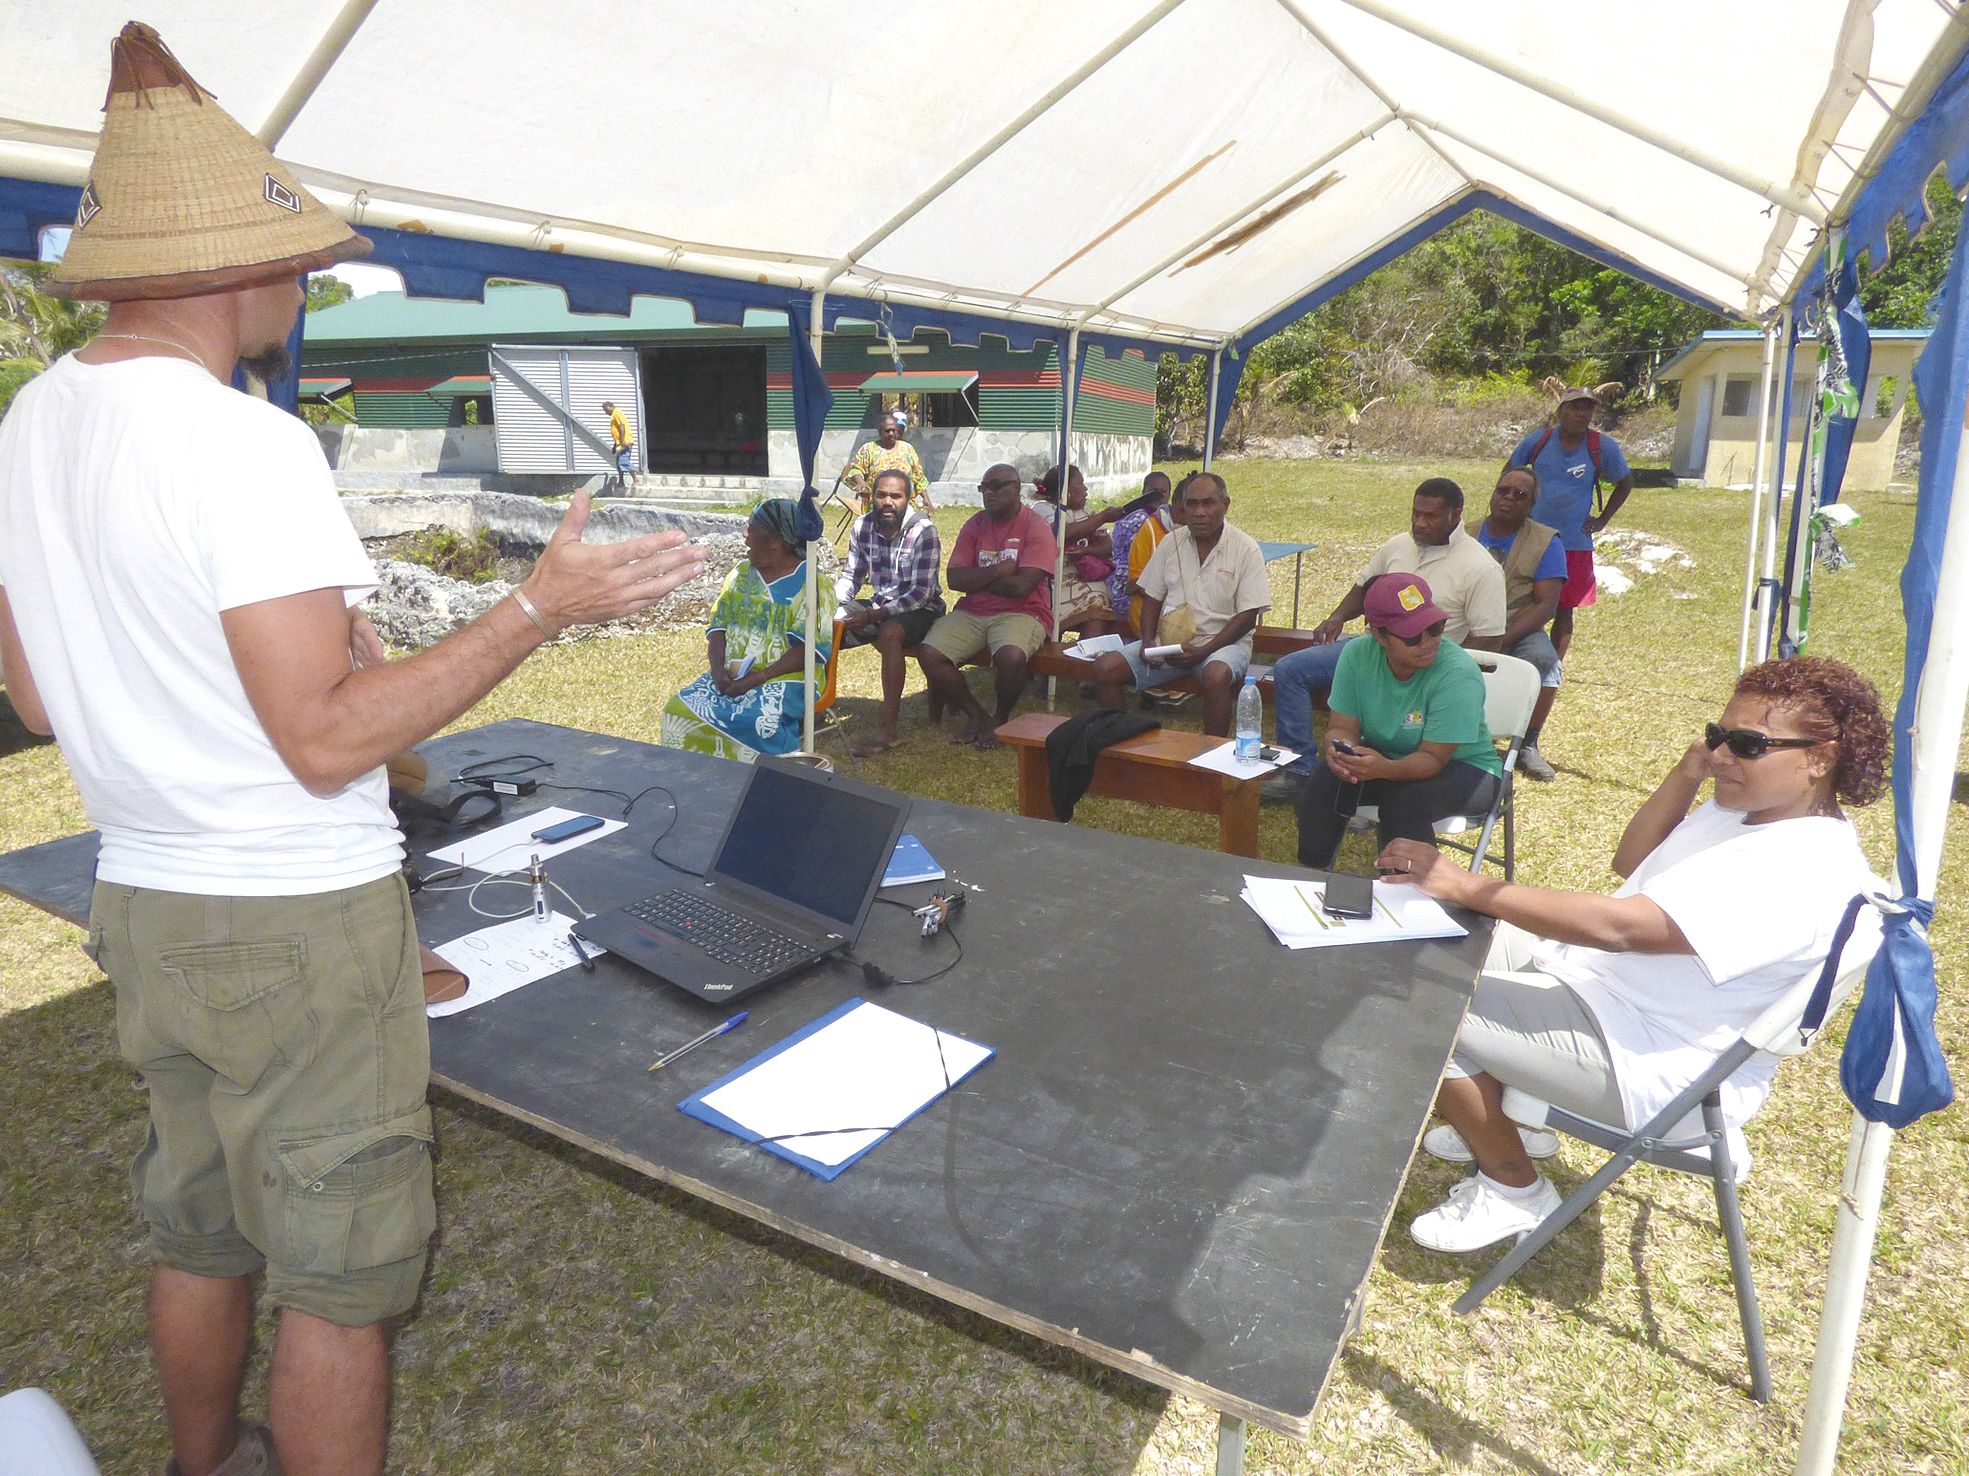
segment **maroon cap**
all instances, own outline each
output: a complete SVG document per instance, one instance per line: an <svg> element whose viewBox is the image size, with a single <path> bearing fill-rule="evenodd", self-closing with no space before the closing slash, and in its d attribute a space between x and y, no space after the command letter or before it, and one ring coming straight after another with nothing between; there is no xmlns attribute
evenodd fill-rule
<svg viewBox="0 0 1969 1476"><path fill-rule="evenodd" d="M1447 619L1445 613L1433 603L1430 587L1420 576L1404 572L1391 572L1377 578L1368 590L1364 603L1365 618L1370 628L1391 632L1399 637L1412 638L1436 623Z"/></svg>

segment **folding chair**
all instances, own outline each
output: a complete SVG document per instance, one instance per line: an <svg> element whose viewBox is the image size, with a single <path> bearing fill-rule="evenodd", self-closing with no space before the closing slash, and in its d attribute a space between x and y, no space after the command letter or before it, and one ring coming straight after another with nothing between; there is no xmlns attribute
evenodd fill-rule
<svg viewBox="0 0 1969 1476"><path fill-rule="evenodd" d="M1711 1180L1728 1253L1744 1336L1753 1400L1768 1402L1771 1378L1738 1195L1738 1176L1721 1107L1720 1088L1739 1067L1761 1052L1782 1058L1802 1054L1824 1029L1806 1029L1803 1018L1820 977L1813 974L1772 1004L1684 1091L1639 1130L1583 1118L1509 1086L1502 1092L1504 1113L1521 1126L1562 1132L1611 1152L1613 1156L1453 1304L1455 1312L1468 1315L1577 1217L1638 1160ZM1863 978L1878 939L1878 933L1856 963L1849 949L1823 1017L1828 1020ZM1684 1118L1699 1107L1704 1130L1697 1135L1676 1136Z"/></svg>
<svg viewBox="0 0 1969 1476"><path fill-rule="evenodd" d="M1486 860L1501 862L1506 881L1514 879L1515 772L1523 738L1539 693L1539 673L1531 663L1505 654L1474 650L1467 652L1485 672L1485 721L1494 740L1507 740L1501 778L1494 801L1486 811L1437 818L1433 825L1439 837L1457 836L1476 828L1481 832L1475 845L1448 838L1440 843L1471 856L1470 871L1477 872ZM1357 810L1349 829L1370 829L1378 819L1378 806L1363 804ZM1491 839L1501 820L1503 828L1502 855L1490 854Z"/></svg>
<svg viewBox="0 0 1969 1476"><path fill-rule="evenodd" d="M814 706L814 718L816 730L812 736L814 746L822 738L835 734L842 735L845 743L845 731L851 719L849 715L834 712L837 690L837 675L842 654L841 643L845 623L838 618L834 621L830 658L825 665L825 675L822 690L817 694Z"/></svg>

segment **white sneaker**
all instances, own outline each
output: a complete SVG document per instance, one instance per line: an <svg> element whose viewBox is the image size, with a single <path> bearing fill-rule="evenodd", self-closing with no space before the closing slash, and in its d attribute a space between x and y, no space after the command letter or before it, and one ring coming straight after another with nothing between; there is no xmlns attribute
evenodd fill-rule
<svg viewBox="0 0 1969 1476"><path fill-rule="evenodd" d="M1446 1124L1441 1124L1427 1131L1422 1141L1424 1150L1442 1161L1461 1164L1472 1162L1474 1156L1457 1130ZM1548 1159L1556 1155L1559 1147L1558 1134L1545 1130L1520 1127L1519 1132L1527 1156L1536 1160Z"/></svg>
<svg viewBox="0 0 1969 1476"><path fill-rule="evenodd" d="M1509 1239L1521 1239L1562 1204L1556 1188L1540 1175L1534 1193L1520 1200L1499 1192L1480 1174L1457 1184L1443 1204L1413 1219L1410 1228L1412 1239L1431 1250L1456 1253L1476 1251Z"/></svg>

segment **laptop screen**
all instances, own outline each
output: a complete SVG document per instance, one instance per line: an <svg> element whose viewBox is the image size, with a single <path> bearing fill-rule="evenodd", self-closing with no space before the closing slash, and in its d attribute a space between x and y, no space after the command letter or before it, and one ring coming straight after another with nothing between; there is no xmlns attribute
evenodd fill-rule
<svg viewBox="0 0 1969 1476"><path fill-rule="evenodd" d="M900 821L899 806L812 776L762 762L753 769L711 874L745 885L835 922L850 937L859 921L872 880L884 872Z"/></svg>

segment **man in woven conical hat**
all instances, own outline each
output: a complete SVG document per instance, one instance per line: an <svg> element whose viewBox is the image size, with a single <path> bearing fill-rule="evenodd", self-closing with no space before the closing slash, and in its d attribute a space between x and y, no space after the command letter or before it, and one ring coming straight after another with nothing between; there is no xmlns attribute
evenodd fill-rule
<svg viewBox="0 0 1969 1476"><path fill-rule="evenodd" d="M308 426L227 386L235 366L281 350L301 304L304 272L368 250L188 76L151 30L132 24L114 43L105 125L58 284L111 305L102 334L24 388L0 429L0 675L23 723L58 738L101 843L88 947L117 988L120 1046L149 1088L151 1133L133 1174L154 1257L150 1329L178 1473L380 1472L389 1390L387 1326L414 1302L433 1225L424 1001L397 831L386 802L384 759L452 722L563 626L612 619L646 607L702 568L702 555L671 533L592 548L580 540L588 504L580 495L528 578L482 618L422 653L390 662L357 605L377 584ZM251 1277L261 1273L281 1316L269 1390L271 1433L236 1423L251 1322Z"/></svg>

